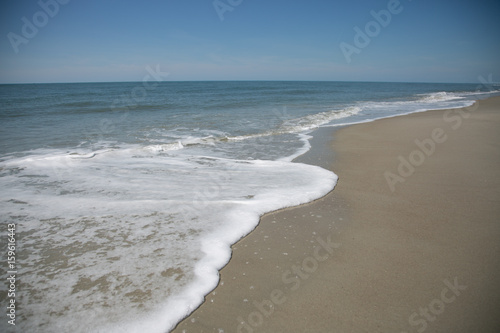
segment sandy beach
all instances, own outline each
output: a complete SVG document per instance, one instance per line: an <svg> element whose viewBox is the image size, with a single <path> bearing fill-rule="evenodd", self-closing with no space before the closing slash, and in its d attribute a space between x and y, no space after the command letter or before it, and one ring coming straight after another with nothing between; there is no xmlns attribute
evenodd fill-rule
<svg viewBox="0 0 500 333"><path fill-rule="evenodd" d="M500 97L480 101L470 108L430 111L354 125L340 129L324 128L316 133L311 151L300 158L301 162L316 164L334 171L340 177L337 186L330 194L315 202L265 215L255 230L233 246L233 256L228 265L222 269L220 283L199 308L177 326L175 333L228 332L487 332L500 332L500 173Z"/></svg>

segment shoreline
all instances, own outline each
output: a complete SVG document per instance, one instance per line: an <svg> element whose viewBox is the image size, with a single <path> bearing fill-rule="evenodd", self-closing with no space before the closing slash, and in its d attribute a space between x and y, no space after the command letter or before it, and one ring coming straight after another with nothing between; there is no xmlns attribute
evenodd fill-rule
<svg viewBox="0 0 500 333"><path fill-rule="evenodd" d="M494 223L499 216L500 182L496 170L500 163L499 152L491 142L499 142L500 97L481 100L469 108L425 111L336 128L321 128L311 142L312 150L294 161L322 166L340 176L336 188L324 197L310 203L265 214L252 232L234 245L231 261L220 271L219 286L205 297L205 302L189 316L179 323L172 332L349 332L456 331L474 331L493 332L500 326L494 310L500 307L500 269L496 259L500 253L500 227ZM423 313L418 309L430 309Z"/></svg>

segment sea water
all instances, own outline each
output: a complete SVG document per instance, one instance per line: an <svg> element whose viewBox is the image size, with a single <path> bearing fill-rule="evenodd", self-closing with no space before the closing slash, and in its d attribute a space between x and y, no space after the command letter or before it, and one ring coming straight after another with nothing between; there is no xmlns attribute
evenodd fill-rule
<svg viewBox="0 0 500 333"><path fill-rule="evenodd" d="M7 293L7 224L16 225L16 328L28 332L165 332L200 305L205 297L218 284L218 272L231 258L230 246L255 228L261 215L269 211L313 201L335 188L336 174L316 166L294 163L293 159L307 151L311 132L322 126L335 126L431 109L453 108L471 105L474 100L498 94L498 87L470 84L367 83L337 82L161 82L144 89L142 83L113 83L0 85L0 217L2 224L0 274L2 281L0 296L5 313L0 323L3 332L12 329L5 316L7 303L11 298Z"/></svg>

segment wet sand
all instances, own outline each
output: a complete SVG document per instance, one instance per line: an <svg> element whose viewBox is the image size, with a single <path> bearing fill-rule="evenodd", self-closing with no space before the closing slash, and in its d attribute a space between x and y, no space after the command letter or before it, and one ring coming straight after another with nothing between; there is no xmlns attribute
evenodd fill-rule
<svg viewBox="0 0 500 333"><path fill-rule="evenodd" d="M177 326L175 333L233 332L500 332L500 195L500 97L480 101L470 108L431 111L355 125L336 130L326 128L316 132L312 150L301 158L301 162L315 164L332 170L340 177L336 188L324 198L308 204L267 214L253 232L233 246L233 256L228 265L222 269L220 283L199 308Z"/></svg>

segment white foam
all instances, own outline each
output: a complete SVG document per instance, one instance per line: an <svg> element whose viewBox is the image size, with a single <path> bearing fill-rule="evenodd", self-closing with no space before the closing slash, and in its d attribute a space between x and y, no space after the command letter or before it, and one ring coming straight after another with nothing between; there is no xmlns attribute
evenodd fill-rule
<svg viewBox="0 0 500 333"><path fill-rule="evenodd" d="M167 144L151 145L144 148L146 149L156 153L168 151L173 150L179 150L184 148L183 144L179 141L176 142Z"/></svg>
<svg viewBox="0 0 500 333"><path fill-rule="evenodd" d="M230 137L226 137L225 140L237 141L241 141L249 139L275 135L292 134L300 134L317 128L332 121L350 117L359 113L362 109L356 106L352 106L344 109L327 111L309 115L303 117L287 120L277 128L261 133Z"/></svg>
<svg viewBox="0 0 500 333"><path fill-rule="evenodd" d="M444 92L434 92L436 93L425 94L419 95L423 97L421 97L421 101L426 102L440 102L453 100L457 99L461 99L464 98L454 93Z"/></svg>
<svg viewBox="0 0 500 333"><path fill-rule="evenodd" d="M370 122L380 119L390 118L412 114L432 110L462 108L471 106L476 102L472 100L462 100L457 104L443 104L437 105L435 104L426 106L421 104L416 104L415 102L394 102L390 103L384 102L380 102L369 105L371 103L365 103L366 108L390 110L387 112L382 112L371 114L372 118L366 116L356 120L352 120L345 122L341 122L325 125L322 127L336 127L352 125ZM411 103L411 106L407 105Z"/></svg>
<svg viewBox="0 0 500 333"><path fill-rule="evenodd" d="M303 146L295 151L295 153L285 157L278 159L280 161L286 161L290 162L294 160L296 158L304 154L310 150L311 149L311 145L309 139L313 138L312 137L312 136L305 134L301 133L303 134L298 134L299 138L299 139L303 144Z"/></svg>
<svg viewBox="0 0 500 333"><path fill-rule="evenodd" d="M321 127L335 127L370 122L379 119L387 118L432 110L448 109L468 107L474 104L474 100L464 98L462 93L437 92L429 94L420 94L417 100L395 101L379 101L375 102L371 101L358 103L357 106L362 110L351 117L343 118L338 121L331 122Z"/></svg>
<svg viewBox="0 0 500 333"><path fill-rule="evenodd" d="M19 230L30 234L19 235L26 258L19 273L23 280L23 313L27 317L19 321L20 328L28 332L44 326L47 331L165 332L201 304L204 296L218 284L218 272L230 259L230 246L253 229L265 212L310 201L322 196L332 189L337 179L334 174L318 167L282 161L246 161L189 155L185 149L170 150L129 146L88 153L81 151L78 155L65 152L44 151L21 158L12 158L1 163L0 187L8 190L0 192L0 206L5 222L17 222Z"/></svg>

